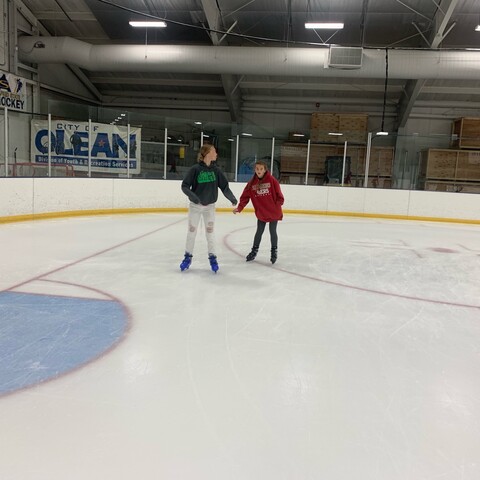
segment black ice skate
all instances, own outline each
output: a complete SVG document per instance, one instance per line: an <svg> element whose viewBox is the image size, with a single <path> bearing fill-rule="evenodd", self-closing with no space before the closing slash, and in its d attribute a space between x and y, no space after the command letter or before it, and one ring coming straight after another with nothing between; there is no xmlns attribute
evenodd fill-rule
<svg viewBox="0 0 480 480"><path fill-rule="evenodd" d="M277 248L276 246L271 248L271 255L270 260L273 265L277 260L277 254L278 246Z"/></svg>
<svg viewBox="0 0 480 480"><path fill-rule="evenodd" d="M246 260L247 262L252 261L256 258L259 248L259 246L257 245L253 245L251 252L246 256Z"/></svg>

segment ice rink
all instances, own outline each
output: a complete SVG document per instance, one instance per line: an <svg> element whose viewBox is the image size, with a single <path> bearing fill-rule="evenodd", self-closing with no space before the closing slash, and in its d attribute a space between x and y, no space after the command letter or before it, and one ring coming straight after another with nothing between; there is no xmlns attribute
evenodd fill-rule
<svg viewBox="0 0 480 480"><path fill-rule="evenodd" d="M273 267L269 261L269 240L267 228L256 262L245 263L257 224L252 213L217 213L216 231L220 272L210 272L203 229L199 233L190 270L180 273L187 227L186 213L75 217L0 225L0 480L478 480L480 476L480 226L471 225L317 216L287 215L279 225L279 260Z"/></svg>

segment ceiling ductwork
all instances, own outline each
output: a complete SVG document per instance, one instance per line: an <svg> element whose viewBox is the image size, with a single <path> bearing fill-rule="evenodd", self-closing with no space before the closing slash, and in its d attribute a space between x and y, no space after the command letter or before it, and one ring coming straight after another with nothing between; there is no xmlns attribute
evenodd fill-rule
<svg viewBox="0 0 480 480"><path fill-rule="evenodd" d="M40 64L67 64L77 66L88 71L106 71L115 72L128 71L215 74L325 77L380 78L385 77L385 49L363 49L361 57L362 63L360 68L348 69L328 68L329 60L329 48L238 47L218 46L160 45L94 45L68 37L38 37L24 36L19 38L19 56L22 61ZM466 79L478 80L480 76L480 52L473 51L417 50L389 49L389 77L397 79Z"/></svg>

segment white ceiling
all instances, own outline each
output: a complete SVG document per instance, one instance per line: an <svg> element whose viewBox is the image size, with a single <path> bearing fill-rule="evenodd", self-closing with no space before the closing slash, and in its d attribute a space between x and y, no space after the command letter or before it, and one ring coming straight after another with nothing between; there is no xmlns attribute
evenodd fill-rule
<svg viewBox="0 0 480 480"><path fill-rule="evenodd" d="M93 44L119 44L156 45L161 44L242 46L293 47L315 48L313 44L330 44L387 49L435 49L460 51L480 47L480 33L473 30L480 22L480 0L470 0L113 0L22 0L38 20L40 33L51 36L68 36ZM457 111L471 112L470 117L480 113L480 80L462 80L427 79L422 81L388 78L387 86L384 78L364 79L344 78L340 72L338 78L292 76L284 77L261 75L238 75L159 73L143 73L133 70L126 72L107 72L83 71L87 83L99 93L102 104L126 107L143 106L154 108L200 108L229 111L233 121L240 119L244 111L301 112L313 111L318 103L325 110L352 110L378 114L384 103L398 125L403 125L413 109L436 109L456 117ZM148 17L160 18L167 21L167 29L134 29L128 25L128 20ZM344 22L345 29L337 31L313 31L304 29L305 21L329 21ZM228 30L232 34L223 37Z"/></svg>

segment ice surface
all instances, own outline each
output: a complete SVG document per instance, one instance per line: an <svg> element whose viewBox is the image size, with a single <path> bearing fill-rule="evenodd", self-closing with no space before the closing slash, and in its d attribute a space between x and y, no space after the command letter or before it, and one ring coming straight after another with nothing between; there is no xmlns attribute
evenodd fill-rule
<svg viewBox="0 0 480 480"><path fill-rule="evenodd" d="M256 222L253 214L217 214L216 231L220 269L216 275L210 272L203 229L199 231L191 269L180 273L186 234L186 214L160 214L101 216L0 225L0 291L72 296L114 299L123 305L132 325L126 337L116 348L91 363L57 379L0 397L0 471L4 480L129 480L133 479L237 480L478 480L480 470L480 226L436 223L287 215L279 225L279 260L273 267L269 261L269 241L267 228L256 261L247 263L244 258L251 248Z"/></svg>

